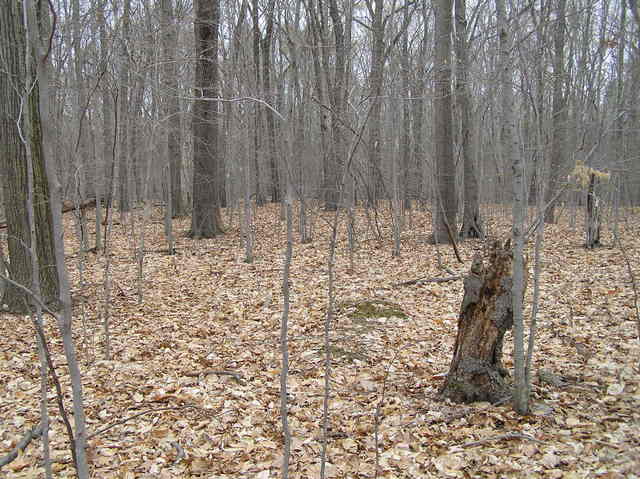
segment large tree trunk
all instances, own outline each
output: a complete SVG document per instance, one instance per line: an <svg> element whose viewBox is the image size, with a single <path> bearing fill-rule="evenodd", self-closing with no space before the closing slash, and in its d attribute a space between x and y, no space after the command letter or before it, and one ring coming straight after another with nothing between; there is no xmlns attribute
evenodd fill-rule
<svg viewBox="0 0 640 479"><path fill-rule="evenodd" d="M545 202L549 202L555 195L559 188L562 176L561 171L565 153L567 115L566 100L563 88L565 81L564 54L566 19L566 0L556 0L556 20L557 24L555 28L554 39L553 80L552 121L552 139L549 178L549 184L546 190ZM555 215L555 207L553 203L547 210L545 218L545 223L555 223L557 219Z"/></svg>
<svg viewBox="0 0 640 479"><path fill-rule="evenodd" d="M265 100L268 104L275 108L273 90L274 90L271 79L271 48L273 35L275 0L269 0L266 13L267 21L265 35L261 46L262 52L263 74L263 84ZM280 183L278 161L278 156L276 144L276 127L274 114L272 108L267 108L265 112L266 118L269 159L269 167L271 183L271 202L280 202Z"/></svg>
<svg viewBox="0 0 640 479"><path fill-rule="evenodd" d="M455 39L456 61L456 78L455 82L456 94L456 100L459 118L459 126L464 172L464 208L463 221L460 233L461 238L482 238L484 235L482 222L480 218L478 184L474 159L472 151L471 100L469 91L468 78L469 65L468 60L468 47L466 9L466 0L455 0L456 35Z"/></svg>
<svg viewBox="0 0 640 479"><path fill-rule="evenodd" d="M3 197L8 226L9 278L31 290L32 283L30 231L27 212L26 195L28 182L25 144L22 140L30 142L33 162L34 213L37 243L34 253L38 259L42 300L51 305L57 304L59 286L54 252L48 186L43 157L39 105L39 94L37 85L31 89L25 105L30 109L30 137L25 138L24 117L20 112L22 95L25 99L34 79L25 77L24 55L25 51L25 35L22 14L22 2L2 2L0 10L0 88L0 165L3 175ZM15 312L25 312L31 301L17 288L8 285L2 299L3 309Z"/></svg>
<svg viewBox="0 0 640 479"><path fill-rule="evenodd" d="M256 205L263 206L266 201L262 190L259 158L261 145L261 137L260 133L262 128L261 113L263 106L256 102L254 105L254 113L253 144L254 148L253 153L253 171L255 182L255 189ZM260 97L262 87L261 82L260 55L260 43L261 36L259 22L259 4L258 0L252 0L252 43L253 63L255 78L255 93L257 97Z"/></svg>
<svg viewBox="0 0 640 479"><path fill-rule="evenodd" d="M130 42L130 22L131 4L130 0L125 0L122 17L123 41L120 54L119 88L118 91L118 140L119 144L118 148L119 156L118 168L119 188L119 208L121 213L126 215L130 210L129 179L129 146L128 139L130 124L130 91L129 87L130 75L130 62L128 49L131 47Z"/></svg>
<svg viewBox="0 0 640 479"><path fill-rule="evenodd" d="M486 268L479 253L474 258L470 271L464 282L464 296L459 317L458 329L451 366L441 392L446 397L456 402L488 401L494 403L502 400L510 394L509 385L505 379L508 374L501 362L504 333L511 328L513 323L512 306L512 254L508 243L503 245L495 242Z"/></svg>
<svg viewBox="0 0 640 479"><path fill-rule="evenodd" d="M339 172L345 163L345 144L343 130L344 115L346 110L347 90L347 70L348 66L347 55L349 46L346 42L344 26L340 17L339 9L335 0L329 0L329 10L332 21L335 44L335 71L333 82L327 81L327 85L332 84L329 94L332 108L331 117L332 138L331 153L327 167L325 180L326 194L326 201L325 205L328 210L337 210L340 193L340 177ZM329 76L329 71L325 70L326 75Z"/></svg>
<svg viewBox="0 0 640 479"><path fill-rule="evenodd" d="M173 217L179 217L185 214L182 198L182 153L181 149L182 137L180 109L178 98L178 90L176 56L177 40L177 24L174 18L172 0L161 0L162 20L165 28L162 40L163 53L165 60L163 67L163 84L165 91L164 111L167 124L167 149L169 169L169 184L171 199L171 209Z"/></svg>
<svg viewBox="0 0 640 479"><path fill-rule="evenodd" d="M433 206L433 242L438 243L450 242L450 236L457 228L456 222L457 202L455 191L455 164L453 155L452 124L451 69L452 0L438 0L435 4L435 29L436 49L433 110L434 120L434 140L437 184Z"/></svg>
<svg viewBox="0 0 640 479"><path fill-rule="evenodd" d="M195 96L204 100L195 99L193 107L193 206L191 228L191 235L195 238L210 238L222 232L221 217L216 188L216 181L218 157L218 113L217 102L210 100L218 95L218 45L220 10L219 1L197 0L195 4L195 18L194 22L196 49L196 57Z"/></svg>
<svg viewBox="0 0 640 479"><path fill-rule="evenodd" d="M384 76L384 64L385 60L384 47L385 26L383 22L383 12L384 4L383 0L373 0L373 5L368 7L372 17L372 40L371 63L369 78L369 86L371 106L371 111L369 121L369 133L368 146L370 175L368 206L376 207L377 201L382 195L384 187L381 166L381 140L382 118L382 91Z"/></svg>

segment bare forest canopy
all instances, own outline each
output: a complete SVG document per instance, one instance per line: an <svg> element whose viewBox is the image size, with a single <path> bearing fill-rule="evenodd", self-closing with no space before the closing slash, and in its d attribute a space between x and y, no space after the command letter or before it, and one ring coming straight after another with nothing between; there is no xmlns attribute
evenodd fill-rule
<svg viewBox="0 0 640 479"><path fill-rule="evenodd" d="M423 0L396 2L339 0L302 2L265 0L221 1L217 55L217 78L214 87L198 78L198 54L194 49L194 3L182 0L103 2L81 0L53 3L58 18L50 56L52 67L52 120L56 130L54 150L66 199L114 196L125 207L148 198L162 201L171 183L174 208L181 212L193 199L193 113L198 97L214 103L211 128L217 130L215 171L219 201L224 204L249 195L260 202L280 198L290 181L296 196L323 199L330 205L338 201L349 150L356 148L349 166L348 193L342 201L399 197L407 201L432 199L438 179L435 123L438 73L434 3ZM511 164L502 145L502 92L506 87L513 91L519 150L524 157L530 204L549 178L566 178L577 161L611 174L622 203L640 203L640 99L640 32L635 1L556 0L548 2L510 2L506 9L508 86L500 83L500 37L493 2L463 2L464 16L457 9L449 32L454 38L449 48L453 109L454 170L460 202L465 199L465 155L473 162L480 203L511 200Z"/></svg>

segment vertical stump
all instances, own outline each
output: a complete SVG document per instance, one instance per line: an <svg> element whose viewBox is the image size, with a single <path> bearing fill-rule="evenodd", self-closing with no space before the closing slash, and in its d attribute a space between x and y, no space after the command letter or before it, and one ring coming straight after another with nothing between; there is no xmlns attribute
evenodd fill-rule
<svg viewBox="0 0 640 479"><path fill-rule="evenodd" d="M506 379L508 375L501 362L504 333L513 326L512 299L511 289L512 281L512 255L509 240L503 245L497 242L493 245L486 268L480 254L476 254L469 273L464 281L464 296L459 317L457 334L451 366L441 393L446 397L456 402L488 401L493 403L498 402L510 395L510 386Z"/></svg>

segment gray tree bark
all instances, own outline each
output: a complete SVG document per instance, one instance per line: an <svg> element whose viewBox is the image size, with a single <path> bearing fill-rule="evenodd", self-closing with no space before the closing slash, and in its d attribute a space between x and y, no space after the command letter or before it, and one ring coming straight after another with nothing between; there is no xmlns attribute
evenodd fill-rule
<svg viewBox="0 0 640 479"><path fill-rule="evenodd" d="M555 195L559 188L562 176L561 172L565 153L565 146L567 130L567 118L566 97L564 92L565 74L564 64L565 60L564 50L565 46L566 14L566 0L555 0L556 22L554 33L553 79L552 120L552 140L549 173L549 184L545 196L545 202L549 202ZM555 207L553 203L545 215L545 223L556 223Z"/></svg>
<svg viewBox="0 0 640 479"><path fill-rule="evenodd" d="M469 69L468 52L469 44L466 15L466 0L455 0L456 35L455 40L456 62L456 73L455 84L457 109L459 121L460 145L462 152L464 175L464 206L463 221L460 233L461 238L483 238L484 234L479 205L479 194L474 157L472 149L473 141L473 135L471 117L471 99L469 85Z"/></svg>
<svg viewBox="0 0 640 479"><path fill-rule="evenodd" d="M182 198L182 138L181 115L178 97L178 88L176 54L178 35L176 22L174 16L172 0L161 0L162 20L164 31L162 38L162 44L164 60L163 66L164 106L164 116L167 126L167 149L169 168L169 186L171 194L171 209L173 217L182 217L185 213Z"/></svg>
<svg viewBox="0 0 640 479"><path fill-rule="evenodd" d="M219 203L219 196L216 190L216 182L218 155L218 134L219 136L217 102L210 100L218 95L219 74L218 69L218 44L220 15L219 0L196 0L194 21L196 62L195 82L196 86L192 125L193 133L193 205L190 235L195 238L210 238L223 232Z"/></svg>
<svg viewBox="0 0 640 479"><path fill-rule="evenodd" d="M437 184L432 211L433 242L437 243L450 242L449 235L456 231L457 201L455 189L455 164L453 154L452 119L451 72L452 0L437 0L434 5L435 11L435 37L436 41L434 83L433 116L434 132L434 153L436 165L436 174Z"/></svg>

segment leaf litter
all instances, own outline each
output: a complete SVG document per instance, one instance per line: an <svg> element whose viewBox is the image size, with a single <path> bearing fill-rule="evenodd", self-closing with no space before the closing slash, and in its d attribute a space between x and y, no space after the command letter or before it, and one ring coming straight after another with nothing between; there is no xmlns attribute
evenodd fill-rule
<svg viewBox="0 0 640 479"><path fill-rule="evenodd" d="M450 247L428 244L429 214L413 210L412 227L403 233L401 257L392 258L392 231L381 223L382 238L377 238L360 210L353 272L350 268L345 229L341 223L335 269L336 312L332 327L332 386L327 478L376 478L376 414L378 410L378 474L379 478L442 477L623 478L640 477L640 424L639 349L636 332L633 288L621 253L617 248L582 249L582 231L566 222L546 227L536 351L531 415L519 417L508 404L450 404L437 396L451 357L462 293L462 281L393 286L414 278L450 276L438 264L466 275L473 253L483 246L478 240L458 244L466 264L458 264ZM285 228L276 205L257 210L255 261L246 265L236 211L227 209L228 233L210 240L193 241L182 235L176 238L176 256L154 253L165 248L159 210L146 225L142 304L138 304L137 266L130 225L115 224L110 242L113 287L110 307L112 360L104 360L102 326L104 318L104 255L87 253L83 287L78 276L78 244L70 215L66 215L68 267L73 281L74 329L82 371L93 478L249 477L263 479L280 476L282 440L279 412L279 326L282 310L281 282ZM292 444L290 478L319 477L324 361L323 330L327 307L327 263L330 215L316 207L314 241L305 245L295 239L291 278L289 407ZM9 452L39 420L39 380L34 333L26 317L2 314L5 333L0 338L0 457ZM50 391L51 443L56 477L74 477L66 438ZM41 477L41 445L36 441L0 472L8 477ZM620 234L636 276L640 278L640 224L635 218L620 225ZM46 321L55 363L69 401L69 388L60 341L51 318ZM491 221L491 231L504 235L510 231L505 218ZM174 221L174 231L185 232L190 224L187 218ZM505 363L511 368L510 343L507 339ZM139 232L141 215L134 214ZM531 281L526 302L531 301Z"/></svg>

